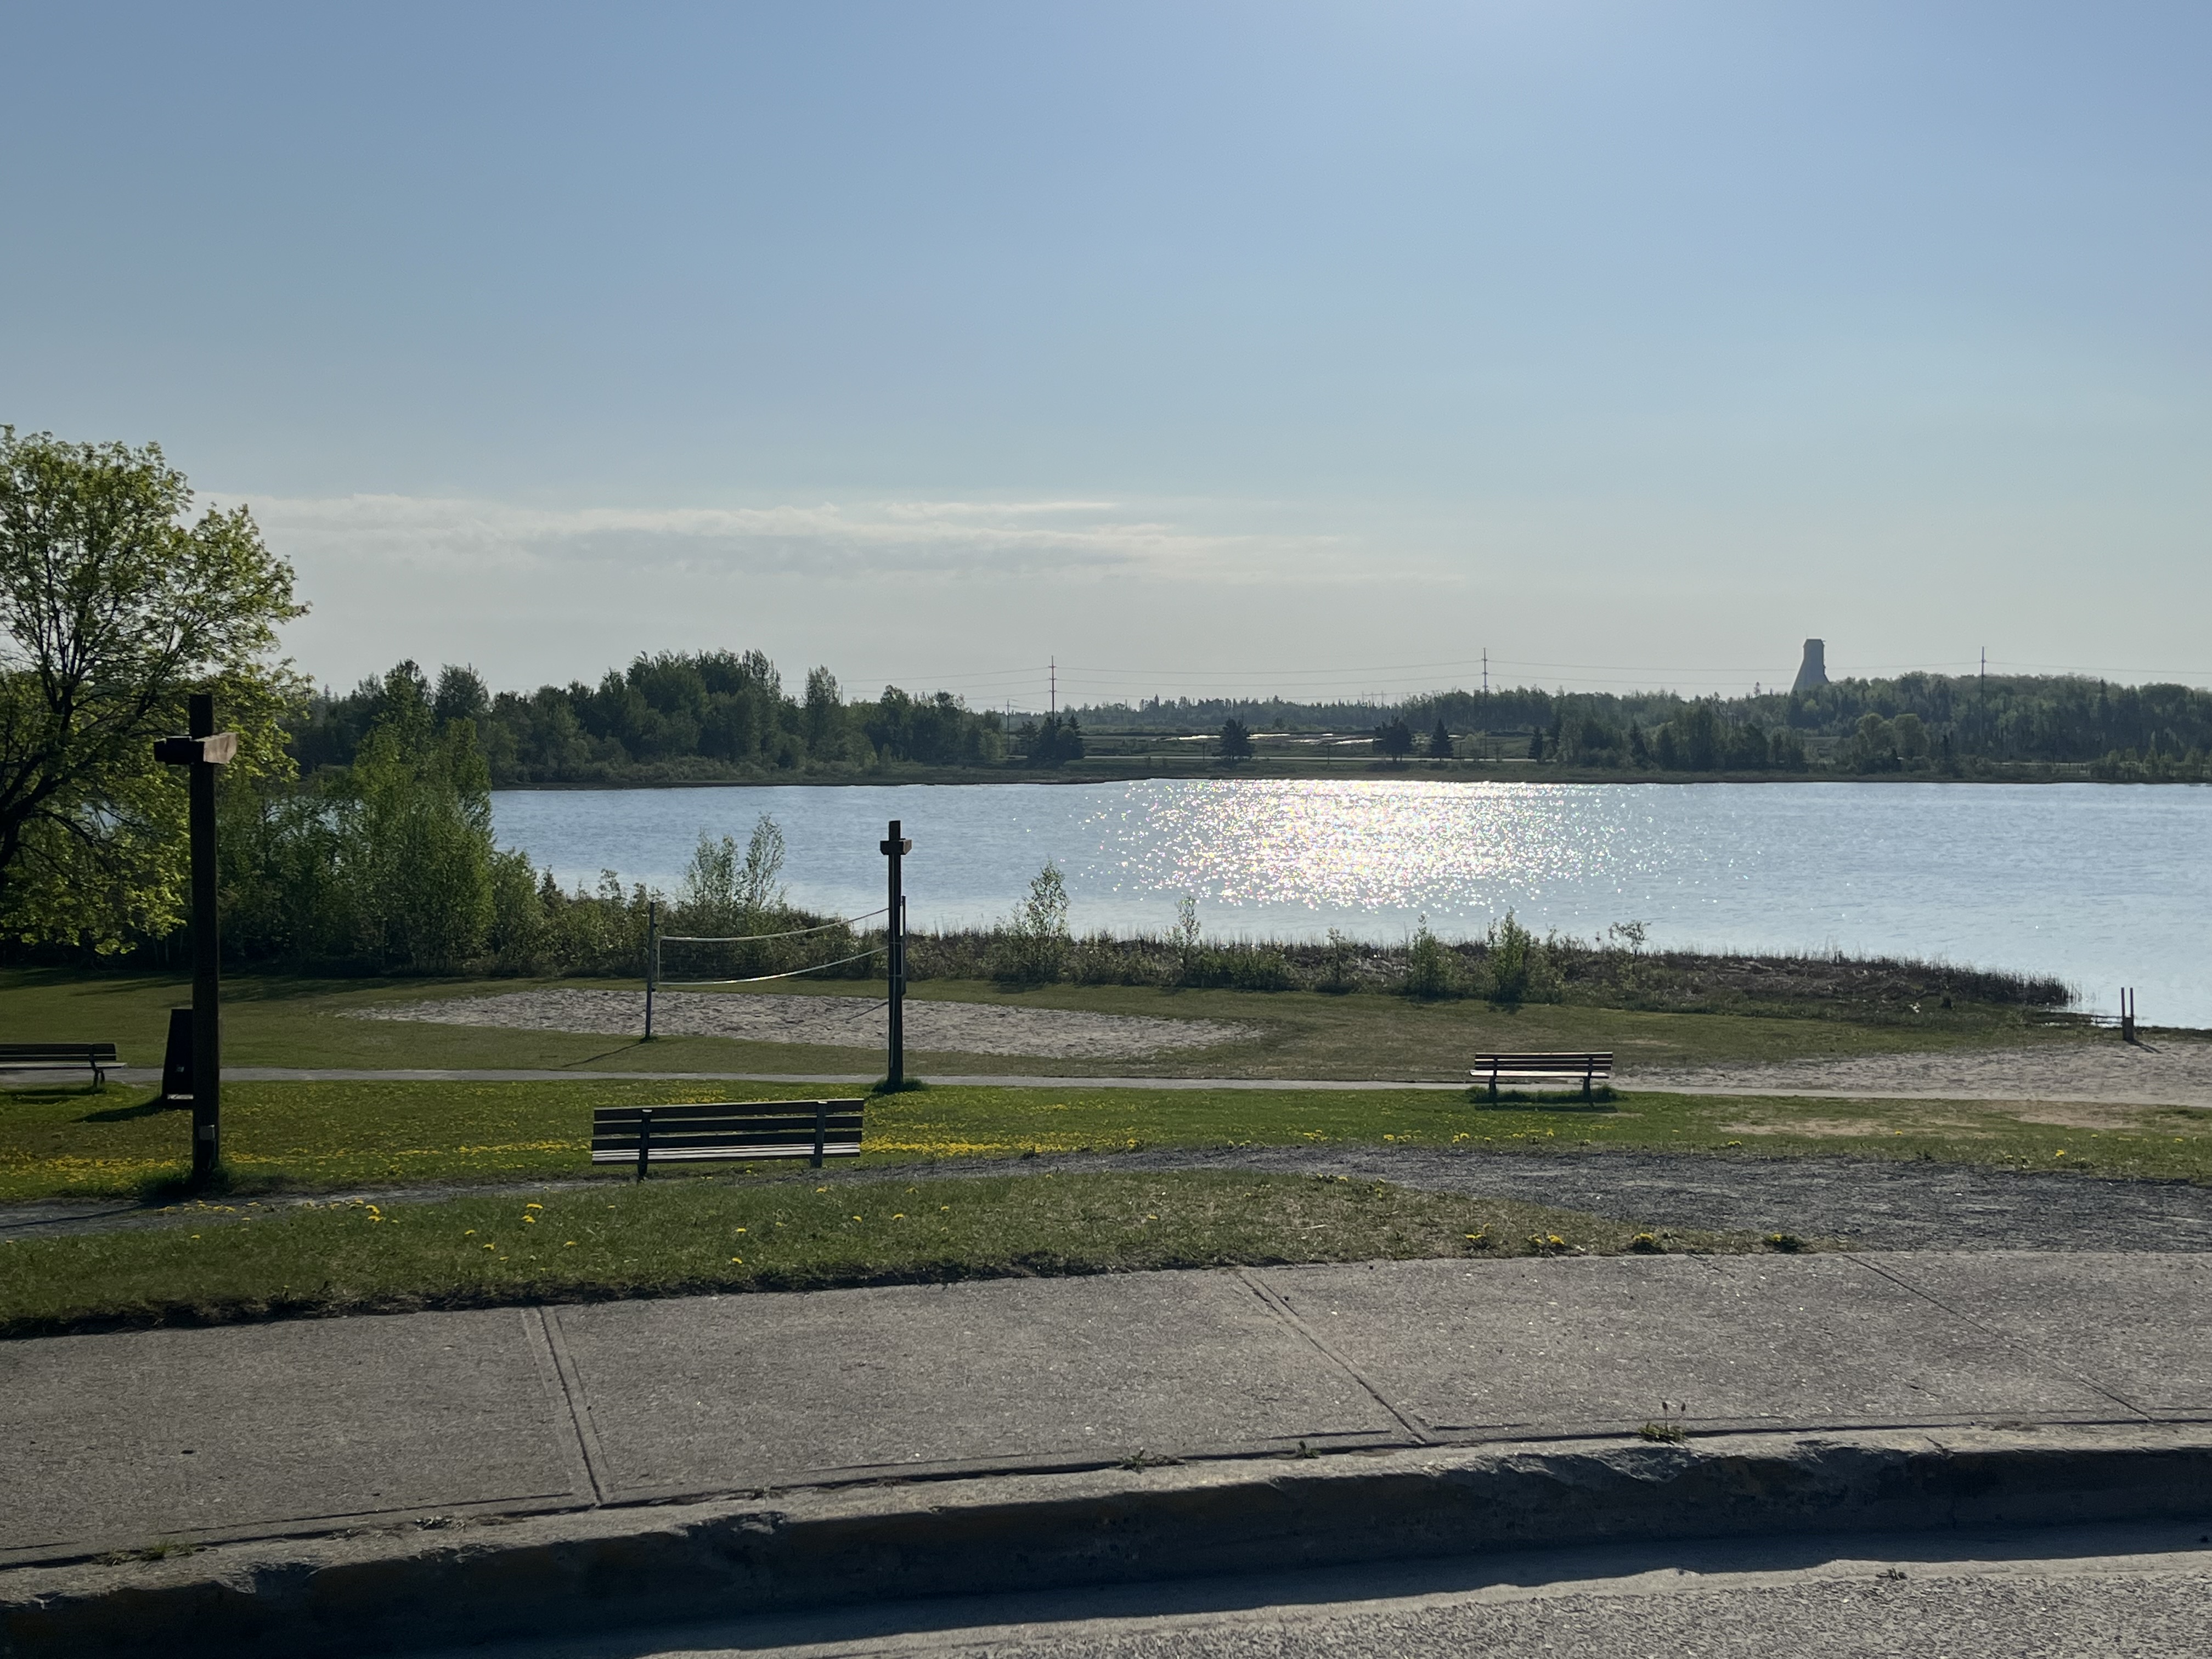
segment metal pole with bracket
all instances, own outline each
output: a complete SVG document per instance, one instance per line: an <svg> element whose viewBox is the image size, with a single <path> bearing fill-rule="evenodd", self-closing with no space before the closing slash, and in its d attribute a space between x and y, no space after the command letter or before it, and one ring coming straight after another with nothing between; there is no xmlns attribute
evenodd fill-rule
<svg viewBox="0 0 2212 1659"><path fill-rule="evenodd" d="M188 735L160 739L153 745L155 760L187 768L194 980L191 1027L192 1176L196 1184L208 1181L220 1163L220 964L216 799L216 769L231 762L237 753L237 734L215 732L212 695L195 692L188 697Z"/></svg>
<svg viewBox="0 0 2212 1659"><path fill-rule="evenodd" d="M912 850L912 840L902 836L902 821L891 820L879 849L888 860L888 908L886 913L888 1027L886 1087L895 1090L903 1086L902 1004L905 987L905 939L902 857Z"/></svg>

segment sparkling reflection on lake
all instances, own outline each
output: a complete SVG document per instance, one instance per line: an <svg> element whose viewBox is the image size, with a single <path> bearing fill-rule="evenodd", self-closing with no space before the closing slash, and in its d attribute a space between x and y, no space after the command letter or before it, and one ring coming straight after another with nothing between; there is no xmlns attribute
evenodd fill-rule
<svg viewBox="0 0 2212 1659"><path fill-rule="evenodd" d="M609 870L672 891L701 831L744 839L760 813L775 817L790 844L786 875L795 902L852 915L882 903L884 823L897 817L916 844L908 865L910 921L918 928L1002 919L1048 857L1066 874L1077 928L1164 928L1183 893L1194 893L1214 934L1317 937L1331 927L1368 939L1400 939L1423 914L1444 935L1478 933L1510 907L1533 927L1589 935L1630 919L1649 923L1654 945L1900 953L2057 974L2078 986L2087 1007L2113 1008L2120 985L2136 986L2147 1022L2211 1025L2212 787L1923 784L1579 785L1406 781L1151 781L1093 786L1010 785L499 792L493 799L498 833L569 884Z"/></svg>

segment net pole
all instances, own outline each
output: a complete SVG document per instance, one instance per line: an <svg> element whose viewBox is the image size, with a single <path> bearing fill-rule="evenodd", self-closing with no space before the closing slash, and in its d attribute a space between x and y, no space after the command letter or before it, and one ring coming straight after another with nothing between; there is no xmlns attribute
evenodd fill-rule
<svg viewBox="0 0 2212 1659"><path fill-rule="evenodd" d="M648 931L646 969L644 1039L650 1042L653 1036L653 1006L659 967L657 902L648 901Z"/></svg>
<svg viewBox="0 0 2212 1659"><path fill-rule="evenodd" d="M878 848L886 856L888 866L888 908L886 912L887 1006L887 1057L886 1087L895 1090L903 1086L902 1006L904 985L904 915L902 862L903 854L911 850L912 842L902 837L901 820L890 820L887 836Z"/></svg>

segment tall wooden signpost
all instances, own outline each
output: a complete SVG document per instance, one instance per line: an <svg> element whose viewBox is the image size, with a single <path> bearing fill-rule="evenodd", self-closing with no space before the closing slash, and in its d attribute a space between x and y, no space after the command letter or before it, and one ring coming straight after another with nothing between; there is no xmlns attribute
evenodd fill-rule
<svg viewBox="0 0 2212 1659"><path fill-rule="evenodd" d="M888 908L886 915L888 994L887 1089L897 1090L903 1085L902 1002L905 987L905 936L902 857L912 850L912 840L902 837L902 821L891 820L879 849L888 860Z"/></svg>
<svg viewBox="0 0 2212 1659"><path fill-rule="evenodd" d="M195 1182L204 1182L220 1162L220 994L216 805L216 769L235 757L237 735L215 732L212 696L191 693L188 706L188 735L160 739L153 745L155 760L187 768L194 981L191 1030L192 1171Z"/></svg>

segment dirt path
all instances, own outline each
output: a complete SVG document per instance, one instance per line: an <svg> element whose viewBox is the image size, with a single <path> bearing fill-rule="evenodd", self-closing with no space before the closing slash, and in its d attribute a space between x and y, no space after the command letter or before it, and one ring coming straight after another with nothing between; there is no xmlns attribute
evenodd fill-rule
<svg viewBox="0 0 2212 1659"><path fill-rule="evenodd" d="M2153 1042L2053 1042L2026 1047L1808 1060L1764 1065L1622 1070L1623 1086L1694 1093L1775 1094L2172 1105L2212 1108L2212 1042L2162 1037Z"/></svg>
<svg viewBox="0 0 2212 1659"><path fill-rule="evenodd" d="M916 1051L1073 1059L1146 1058L1168 1052L1212 1047L1255 1034L1251 1027L1220 1021L1155 1018L1073 1011L1017 1008L992 1005L908 1000L904 1012L905 1042ZM879 1050L888 1037L882 996L740 994L665 992L655 998L656 1033ZM548 989L401 1004L349 1012L344 1017L617 1036L637 1035L643 1026L643 993L580 988Z"/></svg>
<svg viewBox="0 0 2212 1659"><path fill-rule="evenodd" d="M1389 1181L1409 1188L1534 1202L1659 1227L1791 1233L1872 1249L1976 1249L2212 1251L2212 1188L2188 1183L1844 1157L1781 1158L1611 1150L1560 1155L1414 1148L1300 1146L1179 1149L810 1171L745 1180L836 1181L1099 1170L1247 1170ZM580 1179L492 1186L391 1188L290 1199L276 1196L226 1209L185 1205L158 1210L120 1201L78 1200L0 1206L0 1241L278 1216L300 1207L371 1200L382 1205L594 1184Z"/></svg>

